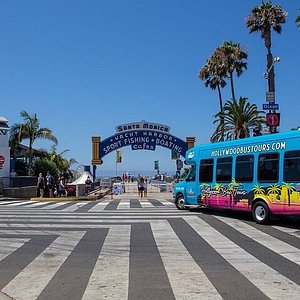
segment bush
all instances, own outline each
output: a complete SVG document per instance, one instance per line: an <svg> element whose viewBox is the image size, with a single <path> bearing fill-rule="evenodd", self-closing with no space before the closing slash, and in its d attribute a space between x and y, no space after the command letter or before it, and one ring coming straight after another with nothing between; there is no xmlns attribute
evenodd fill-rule
<svg viewBox="0 0 300 300"><path fill-rule="evenodd" d="M33 163L33 170L36 177L38 177L38 174L41 173L44 175L42 176L46 176L47 172L49 171L54 178L54 179L56 183L58 179L58 173L59 173L55 163L52 161L48 160L44 158L37 158L39 159L35 159Z"/></svg>

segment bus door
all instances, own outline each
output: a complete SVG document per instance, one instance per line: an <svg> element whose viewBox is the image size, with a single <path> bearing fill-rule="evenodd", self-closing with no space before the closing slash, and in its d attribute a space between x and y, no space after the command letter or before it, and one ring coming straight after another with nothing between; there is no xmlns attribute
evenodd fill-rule
<svg viewBox="0 0 300 300"><path fill-rule="evenodd" d="M213 206L228 208L232 207L234 199L233 190L231 183L232 183L232 161L233 161L232 157L219 157L216 162L216 184L214 188L216 193L212 195L211 204Z"/></svg>
<svg viewBox="0 0 300 300"><path fill-rule="evenodd" d="M194 165L192 165L191 169L185 180L186 184L185 193L185 200L186 204L191 205L197 205L197 199L199 192L199 185L196 179L196 166Z"/></svg>

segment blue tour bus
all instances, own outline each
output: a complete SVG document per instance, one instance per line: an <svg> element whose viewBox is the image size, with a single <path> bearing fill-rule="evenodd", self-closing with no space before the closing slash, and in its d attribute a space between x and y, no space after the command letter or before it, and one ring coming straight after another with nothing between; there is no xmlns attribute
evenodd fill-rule
<svg viewBox="0 0 300 300"><path fill-rule="evenodd" d="M175 204L178 209L184 209L194 207L204 207L247 211L252 212L255 222L263 224L268 222L272 214L285 215L300 215L300 130L287 132L223 142L195 146L187 151L185 163L190 165L190 171L186 178L174 186L173 195L175 200Z"/></svg>

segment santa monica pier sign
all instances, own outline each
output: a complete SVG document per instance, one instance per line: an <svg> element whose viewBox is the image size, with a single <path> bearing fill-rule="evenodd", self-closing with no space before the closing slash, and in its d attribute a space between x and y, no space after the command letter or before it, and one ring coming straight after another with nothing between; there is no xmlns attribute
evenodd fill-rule
<svg viewBox="0 0 300 300"><path fill-rule="evenodd" d="M131 146L131 150L155 150L158 145L169 149L184 157L187 150L194 145L195 139L194 137L187 137L185 141L170 134L170 127L162 124L146 122L144 121L131 123L123 124L115 126L116 133L102 141L100 137L92 137L93 149L93 155L92 164L94 165L101 164L103 157L113 151L126 146Z"/></svg>

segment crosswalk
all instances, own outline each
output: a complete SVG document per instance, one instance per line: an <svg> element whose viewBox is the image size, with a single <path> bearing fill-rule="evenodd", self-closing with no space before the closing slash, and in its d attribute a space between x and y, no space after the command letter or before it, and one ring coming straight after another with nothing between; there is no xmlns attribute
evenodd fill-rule
<svg viewBox="0 0 300 300"><path fill-rule="evenodd" d="M169 200L159 199L136 199L131 199L122 200L114 199L107 199L100 201L81 201L83 202L75 201L16 201L0 201L0 207L4 209L5 208L13 207L30 208L40 208L44 210L58 210L74 212L80 208L82 210L94 212L106 210L110 210L115 209L120 210L134 208L152 208L160 206L163 206L174 209L174 203Z"/></svg>
<svg viewBox="0 0 300 300"><path fill-rule="evenodd" d="M99 201L87 202L34 202L30 201L0 202L0 299L148 299L299 299L300 291L300 225L289 226L279 223L267 226L257 225L247 218L237 218L223 214L213 214L202 211L178 211L172 202L161 198L140 199L120 196L114 199L106 198Z"/></svg>

